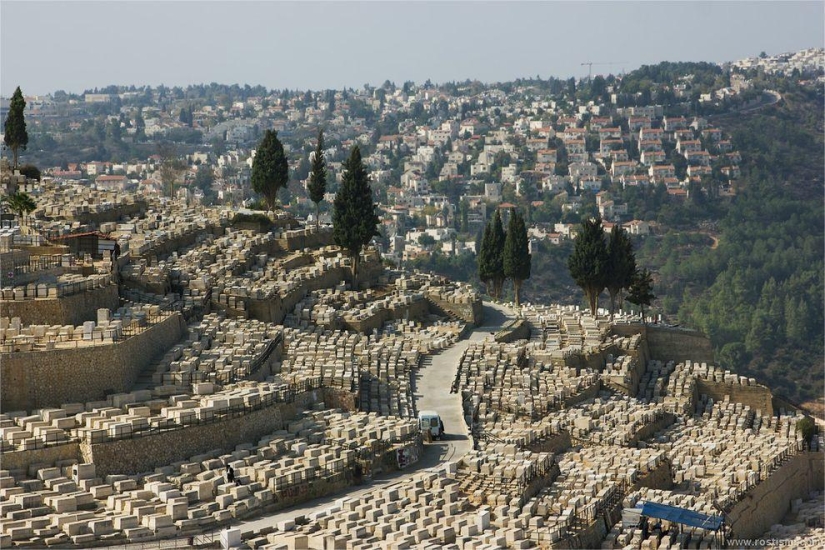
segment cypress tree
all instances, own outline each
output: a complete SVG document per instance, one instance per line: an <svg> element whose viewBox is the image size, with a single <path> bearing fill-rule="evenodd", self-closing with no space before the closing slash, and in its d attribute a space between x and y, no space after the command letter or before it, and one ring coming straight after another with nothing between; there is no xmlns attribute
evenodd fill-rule
<svg viewBox="0 0 825 550"><path fill-rule="evenodd" d="M504 271L503 251L506 238L501 218L500 212L497 208L493 218L490 239L490 261L489 265L491 277L493 282L494 296L496 300L500 299L505 278Z"/></svg>
<svg viewBox="0 0 825 550"><path fill-rule="evenodd" d="M479 279L485 284L489 295L493 296L494 292L492 285L493 274L491 270L491 253L490 253L492 225L489 221L485 226L484 232L478 252L477 257Z"/></svg>
<svg viewBox="0 0 825 550"><path fill-rule="evenodd" d="M573 252L568 259L568 266L571 276L584 293L589 305L591 314L595 316L598 305L599 296L606 285L608 256L601 218L583 220L580 231L576 238Z"/></svg>
<svg viewBox="0 0 825 550"><path fill-rule="evenodd" d="M512 278L516 305L520 307L520 291L523 281L530 278L531 270L531 257L525 222L521 214L512 209L503 252L503 265L505 278Z"/></svg>
<svg viewBox="0 0 825 550"><path fill-rule="evenodd" d="M256 151L256 155L253 161L251 180L253 190L263 197L269 210L274 210L277 200L277 195L280 189L285 187L288 182L288 163L283 146L277 136L277 132L267 129Z"/></svg>
<svg viewBox="0 0 825 550"><path fill-rule="evenodd" d="M318 140L311 168L310 179L308 186L308 191L310 198L316 205L316 227L319 227L320 222L319 218L320 214L320 203L323 199L326 192L326 168L323 150L324 145L323 130L319 130Z"/></svg>
<svg viewBox="0 0 825 550"><path fill-rule="evenodd" d="M13 154L13 169L18 168L19 152L26 149L28 141L24 112L26 104L19 86L18 85L10 101L9 110L5 123L4 130L4 142L11 150Z"/></svg>
<svg viewBox="0 0 825 550"><path fill-rule="evenodd" d="M606 284L610 297L610 311L612 316L615 310L616 300L622 290L629 288L636 269L635 255L632 242L627 233L620 225L616 223L611 231L608 243L608 279Z"/></svg>
<svg viewBox="0 0 825 550"><path fill-rule="evenodd" d="M375 213L372 193L367 172L363 163L359 147L356 144L344 165L345 171L343 175L342 182L334 200L333 219L333 234L334 242L339 246L347 250L353 262L353 282L357 285L357 276L359 257L362 248L369 243L372 238L378 234L377 227L379 220Z"/></svg>
<svg viewBox="0 0 825 550"><path fill-rule="evenodd" d="M627 298L628 301L639 306L641 310L643 325L645 322L645 306L649 306L656 297L652 291L653 286L652 277L650 271L646 269L642 269L635 272L632 280Z"/></svg>

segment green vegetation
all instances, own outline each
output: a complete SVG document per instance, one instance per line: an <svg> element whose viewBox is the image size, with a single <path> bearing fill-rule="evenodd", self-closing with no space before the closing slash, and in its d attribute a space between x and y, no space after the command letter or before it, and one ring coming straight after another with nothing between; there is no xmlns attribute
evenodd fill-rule
<svg viewBox="0 0 825 550"><path fill-rule="evenodd" d="M316 228L320 223L320 203L323 199L326 192L326 168L323 150L324 144L323 130L319 130L317 143L311 165L310 181L307 188L310 199L316 204Z"/></svg>
<svg viewBox="0 0 825 550"><path fill-rule="evenodd" d="M333 215L333 234L334 242L339 246L347 250L353 263L353 277L357 282L357 272L360 253L363 247L367 245L373 237L378 235L377 227L380 220L375 213L375 208L366 168L363 163L359 147L355 146L344 165L345 170L341 185L335 197Z"/></svg>
<svg viewBox="0 0 825 550"><path fill-rule="evenodd" d="M657 297L652 293L653 285L652 277L649 270L645 269L641 269L635 271L632 277L627 298L628 301L640 307L641 311L642 322L645 323L645 307L650 306L652 302Z"/></svg>
<svg viewBox="0 0 825 550"><path fill-rule="evenodd" d="M568 267L572 277L585 294L591 314L595 315L598 307L599 296L607 284L608 266L608 253L601 218L583 220L579 233L576 238L573 252L568 259Z"/></svg>
<svg viewBox="0 0 825 550"><path fill-rule="evenodd" d="M492 281L494 276L492 268L493 263L493 259L491 255L492 251L490 243L492 238L491 233L492 229L492 225L488 222L485 226L481 243L476 259L478 272L478 277L485 285L487 289L487 293L492 296L494 294Z"/></svg>
<svg viewBox="0 0 825 550"><path fill-rule="evenodd" d="M17 215L21 220L21 222L25 220L25 216L29 214L35 210L36 204L33 198L29 194L19 191L3 197L2 196L2 201L7 205L8 209Z"/></svg>
<svg viewBox="0 0 825 550"><path fill-rule="evenodd" d="M277 203L278 192L287 186L289 178L288 163L283 146L275 131L267 130L258 147L253 161L251 179L253 190L263 198L269 210L274 210Z"/></svg>
<svg viewBox="0 0 825 550"><path fill-rule="evenodd" d="M823 179L823 92L795 90L786 95L782 104L742 117L721 121L723 129L730 132L743 157L741 190L718 225L718 248L711 248L706 234L672 233L659 240L648 240L642 250L644 265L658 270L657 287L666 313L678 313L678 321L699 328L709 336L722 366L755 378L791 398L803 400L822 396L823 382L823 260L825 216L822 205Z"/></svg>
<svg viewBox="0 0 825 550"><path fill-rule="evenodd" d="M28 179L40 181L41 179L41 173L40 169L36 166L32 164L26 164L19 167L20 174L26 176Z"/></svg>
<svg viewBox="0 0 825 550"><path fill-rule="evenodd" d="M257 224L262 229L267 230L271 228L273 224L273 222L271 218L265 214L261 213L254 213L250 214L242 213L236 213L231 222L232 225L245 224Z"/></svg>
<svg viewBox="0 0 825 550"><path fill-rule="evenodd" d="M522 215L514 209L511 209L510 217L503 250L503 264L504 276L513 281L515 305L520 306L520 291L523 281L529 279L531 274L531 255L529 251L529 245L526 226Z"/></svg>
<svg viewBox="0 0 825 550"><path fill-rule="evenodd" d="M606 286L610 295L610 311L612 316L615 310L616 302L622 290L630 288L636 271L635 255L633 249L633 244L626 231L617 224L612 228L608 244L608 260L607 269L608 273Z"/></svg>
<svg viewBox="0 0 825 550"><path fill-rule="evenodd" d="M802 434L803 438L806 442L810 444L813 438L817 431L816 425L814 421L811 417L807 416L798 421L796 425L797 430Z"/></svg>
<svg viewBox="0 0 825 550"><path fill-rule="evenodd" d="M4 127L4 143L11 149L13 156L13 162L12 167L16 169L18 167L19 155L20 150L25 150L29 141L24 114L26 103L23 97L20 87L18 85L10 101L9 110Z"/></svg>
<svg viewBox="0 0 825 550"><path fill-rule="evenodd" d="M454 256L447 255L437 249L431 254L417 258L405 263L405 268L410 269L417 269L431 272L451 278L455 280L464 281L475 283L479 283L477 272L475 268L477 259L476 255L471 252L466 251Z"/></svg>
<svg viewBox="0 0 825 550"><path fill-rule="evenodd" d="M503 253L506 240L506 235L503 228L500 211L496 209L493 219L489 221L485 227L484 235L481 244L477 262L479 278L487 284L488 292L498 301L501 297L505 278L504 257Z"/></svg>

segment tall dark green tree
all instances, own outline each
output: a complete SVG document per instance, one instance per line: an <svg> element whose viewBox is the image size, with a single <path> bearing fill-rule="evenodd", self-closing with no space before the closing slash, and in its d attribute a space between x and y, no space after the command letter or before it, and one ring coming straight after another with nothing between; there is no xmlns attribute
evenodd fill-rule
<svg viewBox="0 0 825 550"><path fill-rule="evenodd" d="M481 242L477 249L477 260L479 280L485 284L488 294L494 296L493 281L494 275L492 269L491 244L492 223L488 222L485 227Z"/></svg>
<svg viewBox="0 0 825 550"><path fill-rule="evenodd" d="M4 130L4 143L11 149L13 156L13 169L18 168L19 154L20 150L25 150L28 143L28 138L24 113L26 103L23 97L20 87L18 85L10 101L9 110L5 123Z"/></svg>
<svg viewBox="0 0 825 550"><path fill-rule="evenodd" d="M459 204L459 230L462 234L468 232L469 228L469 203L466 198L462 198Z"/></svg>
<svg viewBox="0 0 825 550"><path fill-rule="evenodd" d="M377 227L379 220L375 212L372 193L367 172L363 163L359 147L356 144L344 165L344 172L341 185L336 195L333 206L333 236L335 244L347 250L353 264L353 282L356 287L360 252L367 245L374 236L378 235Z"/></svg>
<svg viewBox="0 0 825 550"><path fill-rule="evenodd" d="M514 209L512 209L505 240L503 255L503 265L505 278L512 278L516 305L520 307L520 292L523 281L530 278L531 270L531 255L529 251L529 245L526 226L522 215Z"/></svg>
<svg viewBox="0 0 825 550"><path fill-rule="evenodd" d="M288 161L282 144L277 136L277 132L267 129L257 149L252 168L251 181L253 190L263 198L269 210L274 210L277 203L278 192L287 185L289 177Z"/></svg>
<svg viewBox="0 0 825 550"><path fill-rule="evenodd" d="M646 269L636 270L634 274L627 298L628 301L639 306L641 310L642 320L645 324L645 306L649 306L656 297L652 292L653 286L652 277L650 271Z"/></svg>
<svg viewBox="0 0 825 550"><path fill-rule="evenodd" d="M319 130L317 144L312 161L308 191L310 198L316 205L316 227L320 226L320 203L323 199L326 192L326 167L323 150L324 144L323 129Z"/></svg>
<svg viewBox="0 0 825 550"><path fill-rule="evenodd" d="M621 304L621 290L629 288L636 269L635 255L632 242L627 233L619 224L615 224L611 231L608 243L608 272L606 286L610 295L610 311L612 317L616 306L618 297Z"/></svg>
<svg viewBox="0 0 825 550"><path fill-rule="evenodd" d="M497 301L500 299L505 280L504 267L504 257L503 252L506 239L506 234L503 227L500 211L497 209L493 217L490 238L490 261L489 265L492 278L494 297Z"/></svg>
<svg viewBox="0 0 825 550"><path fill-rule="evenodd" d="M608 253L601 218L591 218L582 222L580 231L576 238L573 252L568 259L568 268L573 279L583 291L590 307L591 314L595 316L598 305L599 296L606 286L608 269Z"/></svg>

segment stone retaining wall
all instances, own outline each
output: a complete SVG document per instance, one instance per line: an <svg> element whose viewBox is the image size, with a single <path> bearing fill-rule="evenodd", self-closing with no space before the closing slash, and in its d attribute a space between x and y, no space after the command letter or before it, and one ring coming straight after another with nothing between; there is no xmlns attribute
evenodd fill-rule
<svg viewBox="0 0 825 550"><path fill-rule="evenodd" d="M301 286L282 297L278 295L266 299L244 298L246 309L249 318L277 324L282 323L286 315L292 312L297 304L311 291L334 287L342 281L348 281L352 280L350 268L341 267L330 269L318 277L302 282ZM372 286L383 273L383 266L374 262L364 262L359 267L359 286L366 287Z"/></svg>
<svg viewBox="0 0 825 550"><path fill-rule="evenodd" d="M821 452L803 452L791 458L766 480L756 486L736 504L728 514L734 538L752 539L759 537L785 516L790 510L791 501L799 498L806 499L812 490L823 490L823 456Z"/></svg>
<svg viewBox="0 0 825 550"><path fill-rule="evenodd" d="M672 360L677 362L688 360L712 364L716 363L714 352L709 339L703 334L697 331L653 326L647 326L644 332L651 358L665 362Z"/></svg>
<svg viewBox="0 0 825 550"><path fill-rule="evenodd" d="M41 449L5 452L0 455L0 462L2 462L2 468L6 470L27 470L30 465L41 464L52 465L59 461L68 460L76 460L80 462L82 457L80 450L80 446L78 442L64 444L51 446Z"/></svg>
<svg viewBox="0 0 825 550"><path fill-rule="evenodd" d="M272 405L258 410L200 425L190 425L182 428L145 436L91 444L84 441L80 447L85 462L95 462L98 477L113 474L134 474L150 471L159 466L165 466L214 449L230 450L242 443L256 441L262 437L284 428L286 422L294 418L299 411L323 400L323 390L315 390L298 395L293 403Z"/></svg>
<svg viewBox="0 0 825 550"><path fill-rule="evenodd" d="M449 312L455 315L466 322L479 327L483 321L483 303L480 299L470 303L455 303L440 299L429 293L426 296L436 314L444 316Z"/></svg>
<svg viewBox="0 0 825 550"><path fill-rule="evenodd" d="M529 339L531 330L529 324L523 319L518 319L513 322L504 328L495 335L495 342L508 343L523 339Z"/></svg>
<svg viewBox="0 0 825 550"><path fill-rule="evenodd" d="M659 462L657 467L641 475L627 492L632 492L644 487L652 489L669 490L673 487L673 474L671 462L666 459Z"/></svg>
<svg viewBox="0 0 825 550"><path fill-rule="evenodd" d="M0 286L5 287L18 287L34 283L46 281L54 281L68 270L64 267L60 266L47 269L42 269L26 273L17 273L12 277L8 277L8 272L4 269L0 271Z"/></svg>
<svg viewBox="0 0 825 550"><path fill-rule="evenodd" d="M122 218L130 218L141 215L147 208L146 202L142 200L137 200L132 203L123 203L115 205L111 208L106 210L94 212L79 212L73 215L68 218L83 225L88 224L98 224L118 221Z"/></svg>
<svg viewBox="0 0 825 550"><path fill-rule="evenodd" d="M751 407L753 411L760 410L762 414L772 416L774 413L773 398L769 388L760 385L750 386L746 386L739 384L730 384L706 380L707 379L697 378L697 393L706 395L714 400L714 402L723 402L725 396L729 396L730 401L744 404Z"/></svg>
<svg viewBox="0 0 825 550"><path fill-rule="evenodd" d="M632 446L641 441L643 441L653 436L656 432L660 431L673 424L677 418L673 413L666 412L663 417L658 419L653 422L646 425L638 430L629 443Z"/></svg>
<svg viewBox="0 0 825 550"><path fill-rule="evenodd" d="M342 389L332 387L324 388L324 402L327 408L334 409L341 409L342 411L357 412L358 408L359 393L347 391Z"/></svg>
<svg viewBox="0 0 825 550"><path fill-rule="evenodd" d="M411 319L418 319L423 317L429 310L427 300L422 300L411 304L405 304L400 306L394 310L385 309L381 309L367 319L345 322L345 325L350 329L363 334L371 334L373 330L379 330L387 320L402 320L408 317Z"/></svg>
<svg viewBox="0 0 825 550"><path fill-rule="evenodd" d="M277 240L282 249L289 251L307 248L311 248L315 249L334 244L332 236L332 231L321 231L303 235L289 235Z"/></svg>
<svg viewBox="0 0 825 550"><path fill-rule="evenodd" d="M102 287L59 298L33 299L0 302L0 317L19 317L23 325L39 324L56 325L82 325L83 322L96 319L97 310L101 308L116 310L119 306L118 289L115 284Z"/></svg>
<svg viewBox="0 0 825 550"><path fill-rule="evenodd" d="M526 446L526 449L537 453L541 452L560 453L569 450L572 446L569 432L563 430L561 433L536 442L531 443Z"/></svg>
<svg viewBox="0 0 825 550"><path fill-rule="evenodd" d="M577 404L597 397L602 387L601 380L597 380L596 383L577 394L572 395L563 401L563 408L569 408Z"/></svg>
<svg viewBox="0 0 825 550"><path fill-rule="evenodd" d="M186 329L184 320L179 313L175 313L139 334L115 344L43 351L4 353L0 359L0 373L2 377L0 395L2 411L28 410L59 405L63 403L102 400L108 393L129 392L141 371L160 355L181 339Z"/></svg>

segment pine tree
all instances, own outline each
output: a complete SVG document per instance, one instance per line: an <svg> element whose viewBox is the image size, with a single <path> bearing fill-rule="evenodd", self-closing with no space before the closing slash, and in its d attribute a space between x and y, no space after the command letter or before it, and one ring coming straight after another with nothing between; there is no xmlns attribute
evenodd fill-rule
<svg viewBox="0 0 825 550"><path fill-rule="evenodd" d="M639 306L641 310L642 320L645 324L645 306L649 306L656 297L652 292L653 285L652 278L650 271L646 269L642 269L635 272L632 280L627 298L628 301Z"/></svg>
<svg viewBox="0 0 825 550"><path fill-rule="evenodd" d="M320 203L323 199L326 192L326 167L323 150L324 145L323 130L319 130L318 140L311 166L310 180L308 186L308 190L310 198L316 205L316 227L320 226Z"/></svg>
<svg viewBox="0 0 825 550"><path fill-rule="evenodd" d="M4 128L4 142L11 150L13 154L13 169L18 168L19 154L20 150L26 150L28 139L24 114L26 103L23 97L20 87L18 85L10 101L9 109Z"/></svg>
<svg viewBox="0 0 825 550"><path fill-rule="evenodd" d="M627 233L620 225L616 223L611 231L608 243L608 272L606 285L610 296L610 312L612 317L615 310L617 299L623 289L629 288L636 269L635 255L632 242Z"/></svg>
<svg viewBox="0 0 825 550"><path fill-rule="evenodd" d="M374 236L378 235L377 227L379 220L375 213L371 188L369 184L367 171L363 163L359 147L355 146L344 166L345 170L340 187L336 195L333 206L333 234L334 242L339 246L347 250L353 262L353 279L357 286L357 279L359 256L362 249Z"/></svg>
<svg viewBox="0 0 825 550"><path fill-rule="evenodd" d="M491 276L493 283L494 298L498 300L500 299L505 279L504 268L503 250L506 239L506 235L503 228L500 212L497 208L492 223L490 239L490 260L489 267Z"/></svg>
<svg viewBox="0 0 825 550"><path fill-rule="evenodd" d="M530 278L531 270L531 255L529 251L529 245L526 226L521 214L512 209L503 252L503 265L505 278L512 278L516 305L520 307L520 291L523 281Z"/></svg>
<svg viewBox="0 0 825 550"><path fill-rule="evenodd" d="M599 296L606 285L607 277L608 254L601 219L597 218L583 221L580 231L576 238L573 252L568 259L568 266L571 276L579 287L583 290L590 308L591 314L595 316L598 306Z"/></svg>
<svg viewBox="0 0 825 550"><path fill-rule="evenodd" d="M277 136L277 131L267 130L257 149L252 168L251 181L253 190L264 198L269 210L274 210L277 200L278 192L287 185L289 176L288 163L283 146Z"/></svg>

